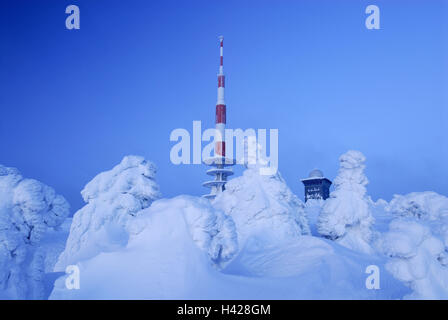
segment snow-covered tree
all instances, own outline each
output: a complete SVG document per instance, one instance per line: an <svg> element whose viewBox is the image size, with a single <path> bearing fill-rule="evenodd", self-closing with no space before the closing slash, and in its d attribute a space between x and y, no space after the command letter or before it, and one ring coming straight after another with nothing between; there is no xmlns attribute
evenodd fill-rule
<svg viewBox="0 0 448 320"><path fill-rule="evenodd" d="M447 253L444 249L442 241L432 235L429 227L413 219L405 218L400 218L392 221L389 226L389 231L379 241L379 246L386 255L390 257L390 261L386 264L386 268L393 276L407 284L414 291L404 298L410 299L448 299L448 266L446 265Z"/></svg>
<svg viewBox="0 0 448 320"><path fill-rule="evenodd" d="M52 188L36 180L23 178L17 169L0 165L0 298L11 299L44 299L44 280L46 251L41 244L41 240L45 237L47 233L58 229L69 213L69 205L61 195L57 195Z"/></svg>
<svg viewBox="0 0 448 320"><path fill-rule="evenodd" d="M415 192L404 195L395 195L391 201L386 207L386 211L394 216L410 218L426 223L431 229L432 233L443 241L447 252L448 252L448 198L435 192Z"/></svg>
<svg viewBox="0 0 448 320"><path fill-rule="evenodd" d="M218 195L213 202L214 206L232 217L236 225L238 236L238 242L241 249L245 246L260 247L272 245L282 241L297 240L301 235L310 233L308 222L304 210L304 204L291 191L278 171L272 175L264 175L260 173L260 167L266 166L267 162L260 158L251 160L249 154L249 161L246 161L246 169L241 176L230 180L226 185L226 190ZM253 139L248 142L255 143Z"/></svg>
<svg viewBox="0 0 448 320"><path fill-rule="evenodd" d="M395 195L389 204L386 208L387 211L395 215L405 217L414 217L418 219L431 220L439 219L444 217L448 217L448 198L435 192L431 192L415 192L405 195Z"/></svg>
<svg viewBox="0 0 448 320"><path fill-rule="evenodd" d="M366 195L366 187L368 180L364 174L365 164L365 157L361 152L351 150L344 154L339 158L340 164L338 175L333 182L335 189L326 201L318 218L318 232L323 236L336 241L345 246L354 250L365 252L370 252L371 249L369 244L372 236L371 226L374 221L369 208L369 200Z"/></svg>
<svg viewBox="0 0 448 320"><path fill-rule="evenodd" d="M138 214L142 209L149 207L154 200L160 197L159 187L155 180L156 169L154 164L138 156L125 156L121 162L111 170L99 174L85 186L81 193L86 205L75 213L65 250L60 256L56 265L55 271L64 271L66 266L76 262L93 256L101 252L106 252L125 245L128 239L128 221Z"/></svg>

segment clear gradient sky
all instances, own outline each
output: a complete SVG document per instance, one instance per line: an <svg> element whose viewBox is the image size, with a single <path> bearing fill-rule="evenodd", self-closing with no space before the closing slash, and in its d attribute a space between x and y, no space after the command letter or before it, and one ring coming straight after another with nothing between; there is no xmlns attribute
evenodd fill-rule
<svg viewBox="0 0 448 320"><path fill-rule="evenodd" d="M361 150L367 157L368 192L374 199L383 198L389 201L394 194L432 190L448 196L448 1L439 0L403 1L372 1L226 0L163 1L47 0L1 0L0 6L0 164L19 168L24 176L37 179L53 187L67 198L75 211L83 205L80 191L95 175L116 165L127 154L141 155L158 165L158 181L165 197L181 194L201 195L209 191L200 185L207 177L204 165L174 166L169 159L171 131L176 128L192 129L192 120L202 120L204 128L214 126L218 62L218 35L225 35L225 55L227 122L231 128L275 128L279 130L279 169L291 189L303 199L303 187L299 180L315 167L320 168L332 180L337 173L339 155L350 149ZM366 30L364 9L370 4L376 4L381 10L381 30ZM81 30L65 29L65 7L70 4L78 5L81 12Z"/></svg>

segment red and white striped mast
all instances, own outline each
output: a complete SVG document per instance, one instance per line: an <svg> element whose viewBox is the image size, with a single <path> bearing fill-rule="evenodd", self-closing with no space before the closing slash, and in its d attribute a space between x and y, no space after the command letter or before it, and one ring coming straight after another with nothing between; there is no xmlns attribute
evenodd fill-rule
<svg viewBox="0 0 448 320"><path fill-rule="evenodd" d="M235 163L234 159L230 159L226 158L225 130L226 122L226 117L225 88L225 77L223 69L223 36L219 36L220 46L220 61L218 77L218 87L216 108L215 127L216 128L214 157L209 159L203 160L205 164L214 167L206 171L208 175L216 176L214 180L203 183L203 186L211 188L211 193L203 196L210 199L214 199L218 193L225 190L225 185L227 181L227 177L233 174L232 170L224 167L234 165Z"/></svg>
<svg viewBox="0 0 448 320"><path fill-rule="evenodd" d="M219 36L220 44L220 63L218 77L218 90L217 97L216 112L215 127L220 136L216 142L215 149L215 155L225 157L225 133L226 115L225 92L225 76L223 72L223 36Z"/></svg>

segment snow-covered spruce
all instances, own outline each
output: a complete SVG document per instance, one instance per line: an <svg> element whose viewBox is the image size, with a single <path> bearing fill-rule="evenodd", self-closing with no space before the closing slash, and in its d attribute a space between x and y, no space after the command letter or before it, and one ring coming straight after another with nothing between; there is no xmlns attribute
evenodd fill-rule
<svg viewBox="0 0 448 320"><path fill-rule="evenodd" d="M404 195L395 195L387 207L386 210L392 214L404 217L413 217L426 220L434 220L446 217L448 217L448 198L435 192L431 192L415 192Z"/></svg>
<svg viewBox="0 0 448 320"><path fill-rule="evenodd" d="M81 192L86 205L75 213L65 249L56 263L55 271L65 271L66 266L94 256L101 252L107 252L126 245L129 235L127 228L129 220L135 216L143 209L149 207L154 200L160 197L159 187L155 180L156 168L152 163L139 156L125 156L121 162L111 170L99 174L87 184Z"/></svg>
<svg viewBox="0 0 448 320"><path fill-rule="evenodd" d="M366 195L366 187L368 180L364 174L365 164L365 157L361 152L351 150L344 154L339 158L340 164L340 168L337 176L334 181L335 190L331 194L329 199L327 199L318 218L318 232L323 236L336 241L340 244L354 250L367 253L371 252L370 242L372 237L371 227L374 221L369 208L369 200Z"/></svg>
<svg viewBox="0 0 448 320"><path fill-rule="evenodd" d="M69 205L61 195L57 195L52 188L36 180L23 178L17 169L0 165L0 299L40 299L45 298L44 276L46 271L47 257L55 255L47 251L49 247L42 245L42 241L50 232L54 235L59 232L59 228L69 213ZM54 246L50 249L59 248Z"/></svg>
<svg viewBox="0 0 448 320"><path fill-rule="evenodd" d="M394 220L390 223L389 230L379 241L379 245L382 250L387 256L391 257L390 261L386 264L386 269L394 275L397 279L402 281L412 289L413 293L404 297L410 299L448 299L448 267L442 264L443 260L446 260L446 253L442 242L431 234L430 228L419 222L408 218L400 218Z"/></svg>
<svg viewBox="0 0 448 320"><path fill-rule="evenodd" d="M448 251L448 198L434 192L414 192L406 195L394 195L394 197L386 208L386 211L394 216L413 218L421 221L430 227L432 233L443 240L447 253ZM444 262L448 265L448 260Z"/></svg>
<svg viewBox="0 0 448 320"><path fill-rule="evenodd" d="M275 175L261 175L257 167L250 167L244 171L242 176L230 180L226 185L226 190L217 196L213 203L215 208L222 210L234 220L238 235L238 242L240 247L249 246L255 249L273 245L283 242L297 239L304 234L310 234L308 223L304 210L304 205L291 191L278 171Z"/></svg>

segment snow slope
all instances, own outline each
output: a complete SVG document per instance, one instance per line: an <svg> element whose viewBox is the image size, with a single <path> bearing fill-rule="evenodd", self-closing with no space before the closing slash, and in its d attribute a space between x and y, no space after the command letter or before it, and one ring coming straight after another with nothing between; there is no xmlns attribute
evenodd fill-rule
<svg viewBox="0 0 448 320"><path fill-rule="evenodd" d="M274 287L263 293L265 298L280 299L398 299L410 292L402 283L395 279L385 268L386 259L384 257L354 252L330 240L309 236L302 236L300 240L261 250L243 250L238 256L224 271L226 274L241 275L258 279L259 284ZM380 290L367 289L365 284L367 279L366 268L371 265L376 265L381 269Z"/></svg>

